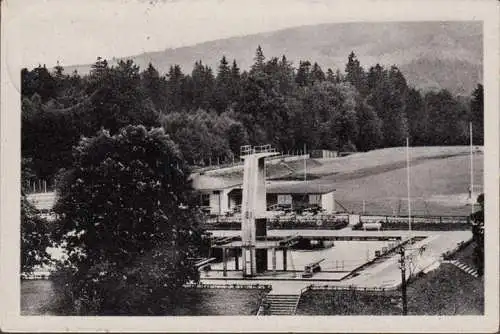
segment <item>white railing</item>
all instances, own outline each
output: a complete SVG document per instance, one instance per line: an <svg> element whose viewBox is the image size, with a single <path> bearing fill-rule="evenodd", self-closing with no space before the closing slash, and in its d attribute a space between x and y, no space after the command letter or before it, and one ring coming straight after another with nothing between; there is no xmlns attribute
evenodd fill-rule
<svg viewBox="0 0 500 334"><path fill-rule="evenodd" d="M273 149L270 144L265 144L267 145L256 146L252 147L251 145L240 146L240 157L241 157L252 154L261 153L277 153L277 151L274 147Z"/></svg>

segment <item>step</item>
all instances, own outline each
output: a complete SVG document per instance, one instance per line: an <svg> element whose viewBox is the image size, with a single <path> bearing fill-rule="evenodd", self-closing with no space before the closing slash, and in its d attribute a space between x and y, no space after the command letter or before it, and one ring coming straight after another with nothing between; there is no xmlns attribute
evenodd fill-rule
<svg viewBox="0 0 500 334"><path fill-rule="evenodd" d="M478 271L468 265L456 260L449 261L458 268L470 275L476 278L480 277L479 276Z"/></svg>
<svg viewBox="0 0 500 334"><path fill-rule="evenodd" d="M271 304L270 307L270 309L290 309L295 307L295 305L285 305L277 304L279 305L273 304L275 305Z"/></svg>
<svg viewBox="0 0 500 334"><path fill-rule="evenodd" d="M268 297L279 298L295 298L300 296L297 294L285 294L287 295L283 294L269 294Z"/></svg>
<svg viewBox="0 0 500 334"><path fill-rule="evenodd" d="M266 300L269 306L266 314L271 315L295 315L297 305L300 299L300 294L294 293L295 294L288 293L282 294L274 292L275 293L270 293L266 296Z"/></svg>

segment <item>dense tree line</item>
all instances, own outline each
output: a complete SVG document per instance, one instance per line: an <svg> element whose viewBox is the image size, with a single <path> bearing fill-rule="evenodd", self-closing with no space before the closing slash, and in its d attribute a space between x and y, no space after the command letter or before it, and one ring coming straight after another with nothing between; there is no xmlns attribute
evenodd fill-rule
<svg viewBox="0 0 500 334"><path fill-rule="evenodd" d="M285 56L266 59L263 50L258 46L252 67L242 71L236 62L223 56L215 70L197 60L190 73L184 73L178 65L172 65L167 74L160 74L151 64L143 71L131 61L121 61L115 66L110 66L105 59L98 58L88 75L66 74L60 64L51 72L44 66L22 70L22 155L31 159L36 177L52 179L59 169L72 167L72 146L77 144L81 136L94 136L102 127L113 134L126 125L163 126L174 141L179 145L184 158L191 165L227 162L238 156L240 145L269 143L283 151L302 149L306 144L308 149L356 150L363 151L379 148L404 145L407 136L413 145L463 145L468 143L468 122L474 122L474 144L483 145L483 88L480 84L470 97L456 97L445 91L422 92L410 86L397 66L385 67L377 64L366 69L352 52L348 57L344 71L331 69L323 70L319 64L303 59L296 68Z"/></svg>

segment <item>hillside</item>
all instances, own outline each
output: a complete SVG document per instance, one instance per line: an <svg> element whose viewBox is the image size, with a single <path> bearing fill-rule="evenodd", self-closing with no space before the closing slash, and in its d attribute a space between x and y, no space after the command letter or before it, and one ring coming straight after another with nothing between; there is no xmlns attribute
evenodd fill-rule
<svg viewBox="0 0 500 334"><path fill-rule="evenodd" d="M185 73L190 73L195 61L201 60L215 69L222 55L236 60L242 69L247 69L252 64L255 50L258 45L262 46L266 57L279 57L284 54L296 65L302 58L318 62L325 70L329 67L343 71L349 52L354 51L365 68L378 63L389 66L395 64L400 67L411 85L424 89L446 88L456 94L470 94L477 83L482 81L482 27L480 23L437 22L373 23L357 23L327 24L297 27L270 32L211 41L191 46L154 52L149 52L130 57L143 69L150 61L162 73L166 73L171 65L180 64ZM88 65L66 66L66 72L70 73L75 69L80 73L87 73L91 67ZM116 64L116 58L110 62Z"/></svg>

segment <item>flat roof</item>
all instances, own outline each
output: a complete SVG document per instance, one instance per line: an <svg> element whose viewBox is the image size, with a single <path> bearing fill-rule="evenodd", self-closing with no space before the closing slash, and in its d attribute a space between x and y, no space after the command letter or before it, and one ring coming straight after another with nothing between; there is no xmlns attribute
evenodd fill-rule
<svg viewBox="0 0 500 334"><path fill-rule="evenodd" d="M195 189L202 191L211 191L220 190L233 187L242 186L242 180L239 176L225 177L219 177L215 176L203 175L198 173L191 175L192 184Z"/></svg>
<svg viewBox="0 0 500 334"><path fill-rule="evenodd" d="M332 192L336 190L333 184L326 184L322 183L318 180L312 181L266 181L266 193L271 194L324 194ZM193 187L200 191L214 191L231 188L242 188L242 180L239 178L230 178L199 175L195 178L193 178Z"/></svg>

